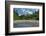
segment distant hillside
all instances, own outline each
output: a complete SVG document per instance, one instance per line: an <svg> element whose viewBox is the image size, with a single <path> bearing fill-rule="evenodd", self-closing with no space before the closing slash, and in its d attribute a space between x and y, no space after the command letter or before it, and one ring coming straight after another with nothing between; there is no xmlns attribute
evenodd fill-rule
<svg viewBox="0 0 46 36"><path fill-rule="evenodd" d="M14 13L13 17L14 15L14 20L25 20L23 19L28 20L32 19L31 20L33 19L36 20L39 20L39 9L38 11L34 11L36 12L32 14L31 12L26 14L24 12L24 15L19 15L19 13L16 13L18 12L14 10L13 14Z"/></svg>

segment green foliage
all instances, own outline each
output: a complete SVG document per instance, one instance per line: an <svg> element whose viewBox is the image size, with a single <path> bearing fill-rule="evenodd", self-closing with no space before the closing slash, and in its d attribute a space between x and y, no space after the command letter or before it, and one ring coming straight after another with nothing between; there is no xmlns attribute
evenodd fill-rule
<svg viewBox="0 0 46 36"><path fill-rule="evenodd" d="M14 15L14 20L21 20L25 19L26 20L31 20L29 19L33 20L31 19L35 20L39 20L39 11L37 12L33 13L35 14L24 16L25 15L19 16L18 15L18 14L14 12L14 14L13 17Z"/></svg>

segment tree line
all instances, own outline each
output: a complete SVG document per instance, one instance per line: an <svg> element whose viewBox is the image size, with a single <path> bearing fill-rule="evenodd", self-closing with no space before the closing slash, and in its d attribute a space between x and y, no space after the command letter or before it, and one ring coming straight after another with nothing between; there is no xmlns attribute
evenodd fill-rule
<svg viewBox="0 0 46 36"><path fill-rule="evenodd" d="M21 15L22 16L18 16L18 14L14 12L13 16L14 18L14 20L39 20L39 11L36 12L35 10L35 13L29 15L28 13L27 16Z"/></svg>

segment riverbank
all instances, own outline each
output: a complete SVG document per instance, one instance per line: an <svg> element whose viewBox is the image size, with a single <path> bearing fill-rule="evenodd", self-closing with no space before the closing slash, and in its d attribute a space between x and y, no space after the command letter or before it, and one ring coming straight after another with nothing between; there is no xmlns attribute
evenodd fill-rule
<svg viewBox="0 0 46 36"><path fill-rule="evenodd" d="M18 23L27 22L39 22L39 20L15 20L14 23Z"/></svg>

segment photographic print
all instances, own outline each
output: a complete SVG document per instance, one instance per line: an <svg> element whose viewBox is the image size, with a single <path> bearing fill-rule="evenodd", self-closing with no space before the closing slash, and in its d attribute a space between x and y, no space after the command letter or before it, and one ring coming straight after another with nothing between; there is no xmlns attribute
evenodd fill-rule
<svg viewBox="0 0 46 36"><path fill-rule="evenodd" d="M14 8L13 11L13 16L14 20L13 25L14 23L13 27L15 28L19 27L17 28L28 27L39 27L39 9L31 8Z"/></svg>
<svg viewBox="0 0 46 36"><path fill-rule="evenodd" d="M14 34L12 35L19 34L27 34L40 33L44 33L44 3L40 3L32 2L19 2L15 1L17 2L6 1L6 5L5 3L6 9L5 8L6 12L5 14L7 15L5 15L6 17L5 16L6 20L5 22L6 22L5 26L6 24L6 35L10 34L8 35Z"/></svg>

